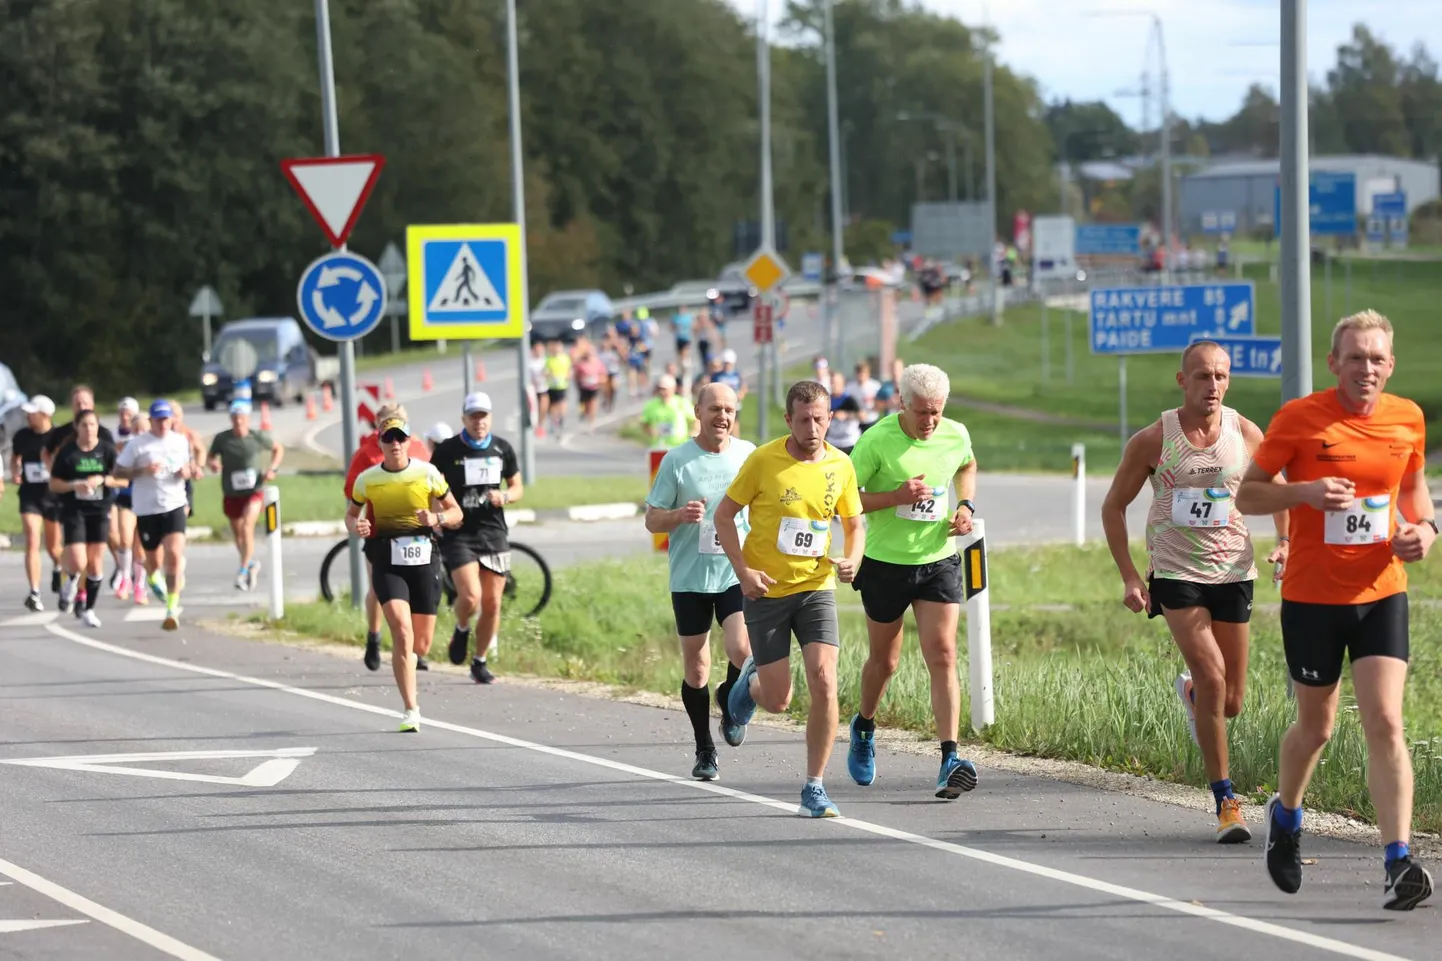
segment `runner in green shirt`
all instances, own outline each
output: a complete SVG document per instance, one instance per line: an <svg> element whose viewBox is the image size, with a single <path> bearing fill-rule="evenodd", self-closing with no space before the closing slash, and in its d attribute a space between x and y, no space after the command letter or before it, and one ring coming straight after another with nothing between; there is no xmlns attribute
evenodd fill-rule
<svg viewBox="0 0 1442 961"><path fill-rule="evenodd" d="M676 379L669 374L664 374L658 379L656 394L645 403L641 417L648 436L655 447L674 448L689 439L696 420L693 410L676 392Z"/></svg>
<svg viewBox="0 0 1442 961"><path fill-rule="evenodd" d="M909 606L914 611L921 650L931 677L931 698L942 757L935 796L950 800L977 786L977 772L971 761L958 757L960 694L956 670L956 633L964 591L961 564L953 537L971 533L977 465L965 426L942 416L950 391L947 373L929 364L906 366L899 379L903 410L883 418L863 434L851 454L868 526L865 554L852 586L861 592L871 648L862 673L859 713L851 719L848 770L858 785L870 785L875 779L874 716L901 655L904 613ZM954 483L957 499L954 510L949 503L948 486Z"/></svg>
<svg viewBox="0 0 1442 961"><path fill-rule="evenodd" d="M251 403L245 400L236 400L230 405L231 427L216 434L210 446L207 459L209 469L221 475L223 512L228 520L240 559L240 567L234 584L241 591L253 590L258 584L259 564L255 557L255 527L262 505L263 485L272 480L283 458L283 447L266 433L251 429Z"/></svg>

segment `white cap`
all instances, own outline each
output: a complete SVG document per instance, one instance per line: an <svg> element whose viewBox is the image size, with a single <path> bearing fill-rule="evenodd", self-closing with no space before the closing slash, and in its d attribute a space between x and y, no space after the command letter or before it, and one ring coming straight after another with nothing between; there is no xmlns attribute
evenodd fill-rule
<svg viewBox="0 0 1442 961"><path fill-rule="evenodd" d="M492 401L487 393L478 391L467 395L463 402L463 413L468 414L478 412L490 412L492 408Z"/></svg>
<svg viewBox="0 0 1442 961"><path fill-rule="evenodd" d="M721 359L723 363L730 364L735 364L738 360L738 356L735 350L728 348L721 353Z"/></svg>
<svg viewBox="0 0 1442 961"><path fill-rule="evenodd" d="M133 397L124 397L118 404L118 411L134 414L139 413L140 407L138 400Z"/></svg>
<svg viewBox="0 0 1442 961"><path fill-rule="evenodd" d="M49 416L54 414L56 410L56 405L50 398L44 395L34 395L22 405L22 411L28 414L41 413Z"/></svg>
<svg viewBox="0 0 1442 961"><path fill-rule="evenodd" d="M435 424L425 432L425 438L434 443L439 443L453 436L454 432L450 426L443 421Z"/></svg>
<svg viewBox="0 0 1442 961"><path fill-rule="evenodd" d="M677 386L675 377L669 374L662 374L657 381L657 387L675 390Z"/></svg>

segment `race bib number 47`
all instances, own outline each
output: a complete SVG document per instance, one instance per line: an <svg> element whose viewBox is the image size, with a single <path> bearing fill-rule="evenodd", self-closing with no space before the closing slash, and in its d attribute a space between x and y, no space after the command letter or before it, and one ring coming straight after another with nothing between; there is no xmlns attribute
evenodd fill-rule
<svg viewBox="0 0 1442 961"><path fill-rule="evenodd" d="M1344 511L1328 511L1325 516L1324 539L1326 544L1347 546L1372 544L1388 541L1390 537L1391 511L1390 495L1386 494L1357 499L1349 509Z"/></svg>
<svg viewBox="0 0 1442 961"><path fill-rule="evenodd" d="M829 545L830 529L830 522L792 517L782 517L778 531L777 548L786 555L816 558L824 556Z"/></svg>
<svg viewBox="0 0 1442 961"><path fill-rule="evenodd" d="M1198 528L1211 528L1227 526L1232 504L1231 492L1226 488L1177 488L1173 490L1172 521L1174 525Z"/></svg>

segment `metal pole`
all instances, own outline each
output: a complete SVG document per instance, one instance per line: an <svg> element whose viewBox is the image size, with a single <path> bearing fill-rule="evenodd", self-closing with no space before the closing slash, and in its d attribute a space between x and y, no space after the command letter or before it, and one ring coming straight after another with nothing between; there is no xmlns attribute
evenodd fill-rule
<svg viewBox="0 0 1442 961"><path fill-rule="evenodd" d="M1041 367L1043 384L1049 384L1050 372L1049 322L1046 294L1044 284L1039 291L1041 306Z"/></svg>
<svg viewBox="0 0 1442 961"><path fill-rule="evenodd" d="M823 273L822 310L822 353L827 352L833 325L839 327L839 309L834 316L832 310L840 305L835 302L836 282L843 256L844 230L843 201L844 181L839 120L839 100L837 86L836 53L833 0L826 0L824 15L827 57L828 129L830 162L833 269L829 278Z"/></svg>
<svg viewBox="0 0 1442 961"><path fill-rule="evenodd" d="M463 369L463 393L468 396L474 389L473 370L472 345L470 341L465 341L463 345L462 357Z"/></svg>
<svg viewBox="0 0 1442 961"><path fill-rule="evenodd" d="M400 316L398 312L392 316L391 334L392 346L392 354L398 354L400 350Z"/></svg>
<svg viewBox="0 0 1442 961"><path fill-rule="evenodd" d="M514 296L520 297L522 332L517 347L518 379L518 402L521 413L521 463L523 482L530 483L536 479L535 445L535 427L530 421L527 388L529 381L528 359L530 352L528 276L525 253L527 232L526 227L522 138L522 123L520 103L516 0L507 0L508 60L508 74L513 207L513 216L520 232L521 284Z"/></svg>
<svg viewBox="0 0 1442 961"><path fill-rule="evenodd" d="M1065 356L1066 376L1067 384L1072 387L1075 383L1074 350L1073 344L1072 317L1070 309L1064 310L1066 347Z"/></svg>
<svg viewBox="0 0 1442 961"><path fill-rule="evenodd" d="M1308 164L1308 114L1309 94L1306 54L1306 0L1281 0L1281 153L1280 270L1283 356L1282 401L1304 396L1312 392L1309 239L1310 234Z"/></svg>
<svg viewBox="0 0 1442 961"><path fill-rule="evenodd" d="M1352 258L1348 257L1344 262L1345 291L1344 306L1344 315L1349 316L1352 314ZM1328 318L1329 324L1332 318Z"/></svg>
<svg viewBox="0 0 1442 961"><path fill-rule="evenodd" d="M989 34L984 37L985 48L983 61L985 161L985 170L987 186L987 209L988 223L987 228L993 239L997 236L997 205L995 159L995 131L992 52ZM993 287L991 323L1000 326L1002 319L1002 296L999 284L1000 279L998 267L992 263Z"/></svg>
<svg viewBox="0 0 1442 961"><path fill-rule="evenodd" d="M1333 297L1332 274L1332 254L1330 250L1324 249L1324 317L1327 324L1333 323Z"/></svg>
<svg viewBox="0 0 1442 961"><path fill-rule="evenodd" d="M204 314L204 354L207 362L210 360L212 349L211 315L208 310Z"/></svg>
<svg viewBox="0 0 1442 961"><path fill-rule="evenodd" d="M1123 449L1128 441L1127 412L1127 373L1126 356L1122 355L1118 357L1119 420L1120 438Z"/></svg>
<svg viewBox="0 0 1442 961"><path fill-rule="evenodd" d="M339 156L340 150L328 5L328 0L315 0L318 59L321 91L325 156ZM358 446L355 397L356 390L355 347L353 340L340 343L340 394L339 401L343 438L343 449L347 465L353 458ZM366 592L360 538L352 533L349 539L349 556L351 603L354 608L360 608Z"/></svg>
<svg viewBox="0 0 1442 961"><path fill-rule="evenodd" d="M954 204L958 201L956 150L956 136L955 127L946 124L947 139L946 148L947 152L946 157L948 176L948 197L950 202Z"/></svg>
<svg viewBox="0 0 1442 961"><path fill-rule="evenodd" d="M1072 444L1073 475L1074 479L1073 494L1073 541L1076 546L1083 546L1085 542L1086 494L1086 473L1085 444Z"/></svg>
<svg viewBox="0 0 1442 961"><path fill-rule="evenodd" d="M1153 15L1157 35L1160 58L1160 90L1163 240L1166 256L1164 262L1164 278L1170 274L1173 250L1172 244L1174 224L1172 204L1171 135L1169 100L1169 82L1162 21L1159 16Z"/></svg>
<svg viewBox="0 0 1442 961"><path fill-rule="evenodd" d="M767 249L774 249L775 230L771 156L770 71L767 6L766 0L758 0L756 31L757 37L758 100L760 132L760 209L762 246ZM757 345L757 357L760 383L757 397L759 440L766 441L768 434L768 414L771 398L767 391L767 363L772 344L762 343ZM773 343L775 326L774 306L772 307L771 324Z"/></svg>

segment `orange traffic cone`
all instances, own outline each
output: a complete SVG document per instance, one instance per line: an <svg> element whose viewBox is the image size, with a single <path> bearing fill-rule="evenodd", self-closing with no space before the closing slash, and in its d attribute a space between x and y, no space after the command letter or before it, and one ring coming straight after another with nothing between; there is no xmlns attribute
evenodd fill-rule
<svg viewBox="0 0 1442 961"><path fill-rule="evenodd" d="M486 373L483 360L478 358L475 363L475 374L474 378L476 382L484 382L486 378Z"/></svg>
<svg viewBox="0 0 1442 961"><path fill-rule="evenodd" d="M386 399L391 400L395 399L395 395L392 378L387 376L384 382L384 395Z"/></svg>
<svg viewBox="0 0 1442 961"><path fill-rule="evenodd" d="M306 397L306 410L305 415L307 420L312 421L317 420L317 413L316 402L314 393L308 393Z"/></svg>
<svg viewBox="0 0 1442 961"><path fill-rule="evenodd" d="M272 423L270 413L270 407L268 402L262 400L261 407L260 429L264 431L268 431L272 429Z"/></svg>
<svg viewBox="0 0 1442 961"><path fill-rule="evenodd" d="M325 412L329 412L333 410L334 404L332 389L330 383L324 383L322 390L322 408Z"/></svg>
<svg viewBox="0 0 1442 961"><path fill-rule="evenodd" d="M422 390L427 393L433 389L433 381L432 376L428 368L423 370L422 381Z"/></svg>

